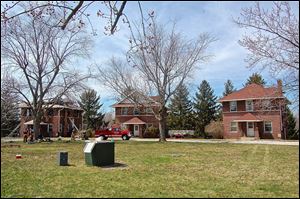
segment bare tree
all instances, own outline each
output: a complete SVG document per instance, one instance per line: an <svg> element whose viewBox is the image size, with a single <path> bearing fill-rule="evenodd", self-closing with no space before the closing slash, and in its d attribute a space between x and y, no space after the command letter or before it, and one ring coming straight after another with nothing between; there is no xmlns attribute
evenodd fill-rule
<svg viewBox="0 0 300 199"><path fill-rule="evenodd" d="M132 33L130 41L132 45L130 49L127 53L127 58L130 66L126 65L125 62L117 62L112 59L109 68L105 70L100 68L100 72L99 79L118 93L122 93L131 88L143 94L145 99L152 92L159 96L158 105L158 109L153 111L156 117L159 121L160 141L165 141L167 110L166 105L170 98L183 83L190 77L201 62L206 61L209 57L206 52L208 47L215 39L208 34L201 34L197 40L186 40L181 34L176 32L174 25L171 31L167 31L167 27L156 22L152 14L146 27L143 22L141 27L135 29L131 29Z"/></svg>
<svg viewBox="0 0 300 199"><path fill-rule="evenodd" d="M19 100L19 95L11 92L9 87L5 86L5 84L3 84L3 81L1 81L1 138L4 134L3 132L7 131L6 132L5 134L7 134L15 128L16 128L19 123L19 110L18 106ZM1 71L1 80L4 80L6 79L9 74L6 73Z"/></svg>
<svg viewBox="0 0 300 199"><path fill-rule="evenodd" d="M105 27L106 32L112 34L117 30L117 24L123 14L123 11L127 2L128 1L27 1L29 2L16 1L6 2L1 2L1 22L6 23L19 16L22 16L28 14L32 15L33 17L37 17L45 15L51 16L56 13L63 13L60 18L57 18L51 25L59 27L65 30L71 22L76 22L79 27L85 24L89 24L92 29L94 34L96 34L96 31L90 19L91 14L88 8L98 6L98 10L96 16L103 18L108 21Z"/></svg>
<svg viewBox="0 0 300 199"><path fill-rule="evenodd" d="M249 64L249 67L254 67L258 65L264 69L268 68L272 75L277 78L281 77L284 81L284 86L285 90L293 95L297 107L299 107L299 16L297 16L293 13L289 2L273 2L272 10L267 10L263 9L258 1L253 7L242 9L241 17L233 21L241 27L253 30L250 34L244 36L243 40L239 41L240 45L251 51L246 60ZM299 11L299 3L294 2L298 7Z"/></svg>
<svg viewBox="0 0 300 199"><path fill-rule="evenodd" d="M16 17L10 21L10 25L6 26L5 33L1 35L1 67L8 67L12 72L10 78L7 78L4 84L11 89L12 92L19 93L22 98L32 109L34 121L34 129L35 135L39 135L40 127L40 123L42 119L45 102L54 102L62 96L76 90L78 88L83 86L82 81L88 77L88 75L83 75L75 70L70 70L66 65L71 63L72 59L75 57L87 55L88 50L91 42L86 36L82 35L81 28L69 23L70 29L73 25L72 31L61 30L60 28L49 26L48 23L57 19L56 16L45 16L35 17L31 15L23 15L22 18Z"/></svg>

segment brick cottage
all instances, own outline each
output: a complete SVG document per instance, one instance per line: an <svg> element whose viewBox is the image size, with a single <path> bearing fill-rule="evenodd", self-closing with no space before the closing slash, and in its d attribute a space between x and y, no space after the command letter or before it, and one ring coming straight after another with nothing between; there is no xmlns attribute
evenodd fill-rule
<svg viewBox="0 0 300 199"><path fill-rule="evenodd" d="M129 98L125 98L113 105L111 106L116 109L115 110L115 123L121 127L122 128L126 128L130 130L133 134L134 136L139 137L145 137L145 129L152 126L158 128L159 124L158 120L156 119L154 113L152 112L157 110L159 105L158 100L158 96L151 96L146 99L138 101L140 102L135 102Z"/></svg>
<svg viewBox="0 0 300 199"><path fill-rule="evenodd" d="M263 138L270 139L286 139L286 127L285 98L282 91L282 84L279 80L277 87L272 87L264 88L263 86L256 84L251 84L243 88L224 97L218 101L222 103L223 109L224 138L232 138L251 137L257 139Z"/></svg>
<svg viewBox="0 0 300 199"><path fill-rule="evenodd" d="M42 122L40 124L40 131L44 137L54 137L59 136L70 137L72 132L72 128L82 129L82 117L83 109L77 106L72 102L64 102L60 104L47 105L48 109L44 105L44 114L42 118ZM33 129L33 124L32 109L25 103L19 105L21 109L20 128L20 135L23 136L24 131L28 128Z"/></svg>

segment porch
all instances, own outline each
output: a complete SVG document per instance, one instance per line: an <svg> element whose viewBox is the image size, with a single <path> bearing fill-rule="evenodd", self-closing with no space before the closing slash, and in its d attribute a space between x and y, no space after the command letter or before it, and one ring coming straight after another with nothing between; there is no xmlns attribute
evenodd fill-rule
<svg viewBox="0 0 300 199"><path fill-rule="evenodd" d="M123 125L126 125L127 129L129 129L133 134L133 136L142 138L143 136L143 132L145 129L145 125L146 123L140 119L136 117L133 118L123 123Z"/></svg>
<svg viewBox="0 0 300 199"><path fill-rule="evenodd" d="M238 119L232 121L237 123L237 130L240 134L240 138L250 138L259 139L262 137L263 131L263 120L261 120L250 113L248 113Z"/></svg>

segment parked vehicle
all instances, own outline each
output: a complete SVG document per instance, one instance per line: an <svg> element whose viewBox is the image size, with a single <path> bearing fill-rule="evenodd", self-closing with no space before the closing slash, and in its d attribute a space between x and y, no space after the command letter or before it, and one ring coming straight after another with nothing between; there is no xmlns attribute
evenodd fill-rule
<svg viewBox="0 0 300 199"><path fill-rule="evenodd" d="M109 137L115 138L116 137L120 137L124 140L128 140L130 139L132 135L130 131L128 129L122 130L119 128L108 128L110 129L96 130L95 132L95 136L96 138L99 137L103 139L104 140L105 140Z"/></svg>

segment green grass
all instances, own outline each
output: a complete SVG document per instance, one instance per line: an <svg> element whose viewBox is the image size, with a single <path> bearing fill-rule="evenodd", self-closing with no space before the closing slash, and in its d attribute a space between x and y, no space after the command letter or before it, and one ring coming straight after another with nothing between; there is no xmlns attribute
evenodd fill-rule
<svg viewBox="0 0 300 199"><path fill-rule="evenodd" d="M167 143L124 141L115 141L115 162L127 165L125 167L105 168L85 166L83 147L84 143L78 141L73 143L43 143L31 145L20 143L21 147L1 147L1 197L299 197L299 146L293 146L222 144L176 143ZM57 164L57 151L69 151L69 166L64 167ZM22 154L22 159L14 158L17 153Z"/></svg>

